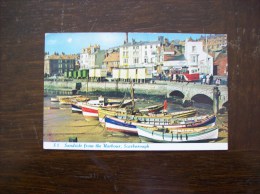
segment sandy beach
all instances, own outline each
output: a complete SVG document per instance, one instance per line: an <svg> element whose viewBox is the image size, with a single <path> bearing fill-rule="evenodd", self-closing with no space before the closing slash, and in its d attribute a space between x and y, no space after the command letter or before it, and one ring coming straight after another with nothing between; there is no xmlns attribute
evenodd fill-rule
<svg viewBox="0 0 260 194"><path fill-rule="evenodd" d="M72 113L70 105L61 105L57 103L50 102L50 97L44 97L44 142L52 142L56 141L61 142L68 142L69 138L73 138L77 137L77 142L112 142L137 143L141 142L138 136L132 136L126 135L122 133L110 132L106 131L106 129L101 126L98 120L92 120L88 121L84 118L82 114L76 113ZM227 128L227 114L217 116L217 124L220 128L219 133L219 138L214 142L227 142L227 137L228 133ZM199 110L200 114L207 114L211 113L207 106L197 105L197 109ZM181 106L169 102L168 106L170 110L181 110ZM141 104L145 106L154 103L153 100L141 100Z"/></svg>

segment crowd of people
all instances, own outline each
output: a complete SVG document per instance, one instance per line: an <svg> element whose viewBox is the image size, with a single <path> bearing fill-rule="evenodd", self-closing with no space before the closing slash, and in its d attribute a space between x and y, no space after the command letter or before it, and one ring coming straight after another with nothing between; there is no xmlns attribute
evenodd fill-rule
<svg viewBox="0 0 260 194"><path fill-rule="evenodd" d="M184 75L180 74L176 74L172 73L167 74L163 72L158 74L158 79L161 80L167 81L165 80L180 82L185 82L185 78ZM203 84L208 85L212 85L214 84L218 86L221 85L222 80L220 79L222 78L216 78L214 82L214 78L212 74L204 74L204 76L203 74L201 78L200 76L200 83Z"/></svg>

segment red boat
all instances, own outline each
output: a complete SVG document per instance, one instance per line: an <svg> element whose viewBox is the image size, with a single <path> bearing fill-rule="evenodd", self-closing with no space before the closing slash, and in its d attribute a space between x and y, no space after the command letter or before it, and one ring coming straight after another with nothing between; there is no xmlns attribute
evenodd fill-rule
<svg viewBox="0 0 260 194"><path fill-rule="evenodd" d="M111 108L124 107L127 105L132 103L132 100L123 100L122 102L122 99L105 99L105 98L101 96L98 100L91 100L87 102L87 104L82 106L82 113L85 118L86 119L90 120L91 119L98 119L98 108Z"/></svg>

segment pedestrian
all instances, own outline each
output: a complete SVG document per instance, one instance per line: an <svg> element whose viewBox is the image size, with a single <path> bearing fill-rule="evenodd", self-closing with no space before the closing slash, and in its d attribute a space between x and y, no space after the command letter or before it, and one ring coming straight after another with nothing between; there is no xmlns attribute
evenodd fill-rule
<svg viewBox="0 0 260 194"><path fill-rule="evenodd" d="M209 85L212 85L213 81L213 75L211 74L210 76Z"/></svg>
<svg viewBox="0 0 260 194"><path fill-rule="evenodd" d="M185 80L184 75L181 75L181 82L184 82Z"/></svg>
<svg viewBox="0 0 260 194"><path fill-rule="evenodd" d="M220 85L221 81L221 79L219 78L217 78L215 83L218 87Z"/></svg>
<svg viewBox="0 0 260 194"><path fill-rule="evenodd" d="M202 80L203 84L206 84L206 75L204 73Z"/></svg>
<svg viewBox="0 0 260 194"><path fill-rule="evenodd" d="M210 76L211 75L207 74L206 79L206 84L209 85L210 80Z"/></svg>

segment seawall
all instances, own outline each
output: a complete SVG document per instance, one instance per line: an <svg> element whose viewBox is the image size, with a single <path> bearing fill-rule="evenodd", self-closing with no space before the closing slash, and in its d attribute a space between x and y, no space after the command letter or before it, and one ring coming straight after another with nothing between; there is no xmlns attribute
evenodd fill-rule
<svg viewBox="0 0 260 194"><path fill-rule="evenodd" d="M52 91L66 91L70 92L76 88L76 83L81 83L82 85L81 92L92 92L96 91L109 92L125 92L129 93L130 91L130 85L129 83L125 83L107 82L97 82L75 81L44 81L44 90ZM167 94L167 85L164 83L159 83L155 84L149 83L136 83L138 84L134 84L134 90L135 94L157 95L166 96Z"/></svg>

